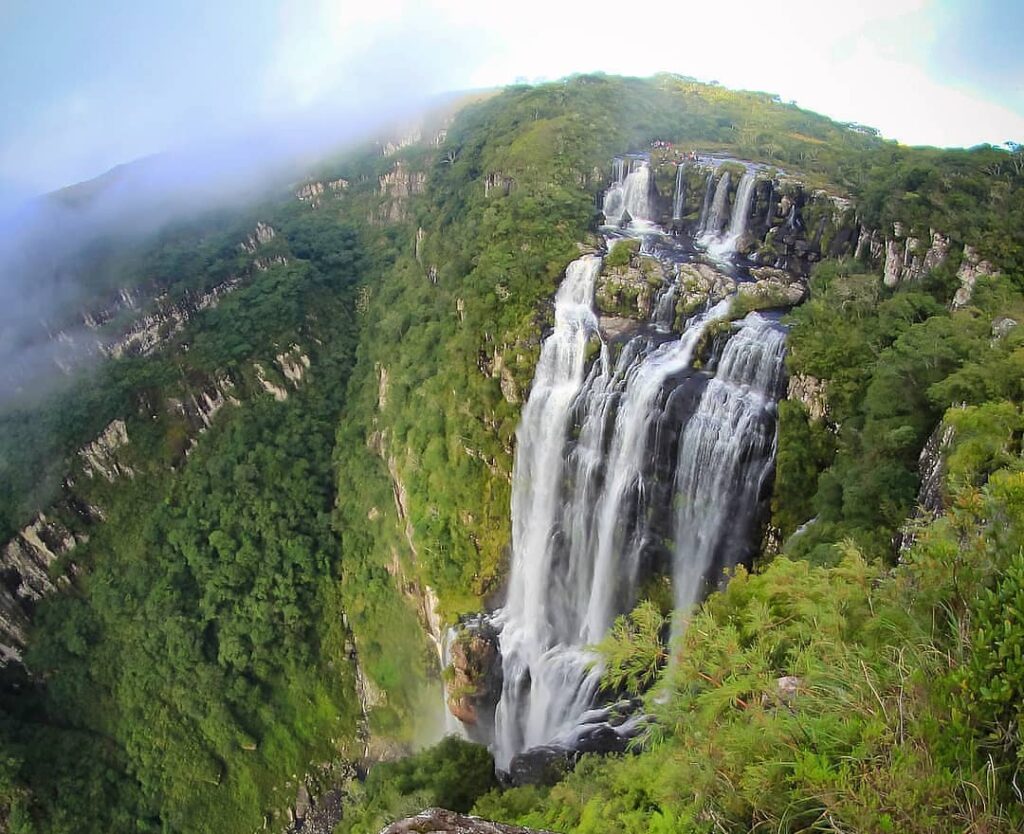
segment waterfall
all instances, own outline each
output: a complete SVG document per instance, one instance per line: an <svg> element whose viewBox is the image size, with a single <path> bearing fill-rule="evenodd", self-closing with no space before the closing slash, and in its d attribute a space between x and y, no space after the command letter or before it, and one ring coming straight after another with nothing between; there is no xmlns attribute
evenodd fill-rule
<svg viewBox="0 0 1024 834"><path fill-rule="evenodd" d="M727 343L714 379L706 386L698 407L686 426L679 447L676 483L679 499L676 514L673 576L676 610L685 610L700 598L705 580L717 580L723 568L734 567L751 549L750 537L757 518L758 504L774 463L776 401L781 392L785 346L784 332L773 322L753 312L741 322L738 330Z"/></svg>
<svg viewBox="0 0 1024 834"><path fill-rule="evenodd" d="M702 237L706 239L713 239L720 236L726 218L728 206L728 195L730 183L730 174L727 170L719 180L714 193L714 197L709 210L706 221L702 229Z"/></svg>
<svg viewBox="0 0 1024 834"><path fill-rule="evenodd" d="M569 430L572 405L583 383L587 342L597 335L597 320L591 306L595 281L602 263L598 256L584 256L570 265L555 298L555 328L543 344L533 384L517 433L517 452L514 463L512 505L512 563L508 601L496 618L501 630L503 690L496 712L495 744L499 766L506 767L511 755L524 747L550 740L569 716L579 716L590 704L598 681L589 680L586 654L575 646L563 646L564 638L552 625L561 601L552 591L551 578L565 459L564 450Z"/></svg>
<svg viewBox="0 0 1024 834"><path fill-rule="evenodd" d="M590 647L604 637L616 617L635 606L644 580L653 575L670 573L678 608L696 603L722 570L748 557L775 456L775 402L781 391L785 345L783 328L757 313L725 326L730 298L691 318L678 336L666 335L674 320L679 276L657 296L650 320L614 345L603 342L592 302L602 259L589 254L570 264L555 297L555 327L543 342L532 389L521 416L513 471L511 573L506 604L491 617L499 632L503 686L494 716L493 750L498 768L507 769L516 753L545 744L571 748L598 727L606 736L635 731L636 721L613 728L595 718L601 669ZM616 162L616 178L604 198L607 215L639 218L650 193L650 170L645 160ZM730 174L724 173L712 195L713 175L709 178L705 206L709 233L720 235L726 214ZM753 186L753 175L742 180L728 234L743 234ZM699 348L704 371L694 367Z"/></svg>
<svg viewBox="0 0 1024 834"><path fill-rule="evenodd" d="M712 199L714 191L714 172L712 171L708 176L702 208L697 230L698 235L703 234L707 227L709 211L712 203Z"/></svg>
<svg viewBox="0 0 1024 834"><path fill-rule="evenodd" d="M737 190L727 231L712 240L705 240L704 242L712 256L723 259L733 254L746 231L749 216L756 182L756 177L753 171L747 170L742 177Z"/></svg>
<svg viewBox="0 0 1024 834"><path fill-rule="evenodd" d="M672 217L673 221L679 221L682 217L682 212L685 195L685 181L684 177L685 165L681 162L677 167L674 196L673 197L673 210Z"/></svg>
<svg viewBox="0 0 1024 834"><path fill-rule="evenodd" d="M507 767L514 753L570 735L582 714L593 704L601 673L587 647L601 639L617 615L633 606L641 555L650 538L643 510L647 489L644 482L651 458L650 439L663 412L663 397L668 379L690 369L695 349L709 324L727 315L728 302L722 302L692 322L679 339L657 344L642 334L625 345L614 365L605 345L584 381L582 367L588 339L596 334L596 318L588 305L601 260L589 255L571 264L556 298L556 327L543 346L533 387L519 427L513 479L512 567L508 601L494 619L501 630L503 688L495 716L495 754L498 767ZM571 440L571 426L579 428L576 440Z"/></svg>
<svg viewBox="0 0 1024 834"><path fill-rule="evenodd" d="M672 281L666 284L660 291L654 302L652 317L652 322L659 331L666 332L671 329L675 319L676 303L678 292L678 270Z"/></svg>
<svg viewBox="0 0 1024 834"><path fill-rule="evenodd" d="M627 165L623 160L616 160L615 174L617 178L605 194L602 210L608 225L620 226L631 221L648 222L652 220L653 211L652 198L653 179L651 170L646 160L634 159L628 162L629 172L625 173Z"/></svg>
<svg viewBox="0 0 1024 834"><path fill-rule="evenodd" d="M752 170L747 170L742 177L738 187L730 222L727 238L728 240L737 241L746 231L756 181L755 174Z"/></svg>

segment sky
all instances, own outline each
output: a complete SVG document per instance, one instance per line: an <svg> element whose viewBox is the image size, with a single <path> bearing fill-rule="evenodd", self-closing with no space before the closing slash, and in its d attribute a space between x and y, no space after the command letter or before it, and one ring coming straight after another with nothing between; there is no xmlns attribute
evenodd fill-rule
<svg viewBox="0 0 1024 834"><path fill-rule="evenodd" d="M247 137L254 142L283 124L298 132L322 129L320 119L337 112L346 119L441 92L555 78L589 70L634 75L673 72L732 87L766 91L838 119L866 124L903 143L960 146L1024 139L1024 3L1019 0L787 0L772 4L742 0L648 4L632 15L627 5L577 0L419 0L178 0L169 3L144 0L0 0L0 203L91 178L120 163L154 153Z"/></svg>

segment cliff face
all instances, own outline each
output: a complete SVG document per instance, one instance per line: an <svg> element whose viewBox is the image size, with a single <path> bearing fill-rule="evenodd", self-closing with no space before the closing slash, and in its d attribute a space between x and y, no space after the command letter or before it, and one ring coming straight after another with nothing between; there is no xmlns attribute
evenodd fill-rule
<svg viewBox="0 0 1024 834"><path fill-rule="evenodd" d="M25 643L25 631L29 623L35 603L67 581L67 577L51 578L50 569L55 561L72 550L77 543L75 536L62 524L41 513L11 541L4 546L0 558L0 659L0 666L20 659Z"/></svg>
<svg viewBox="0 0 1024 834"><path fill-rule="evenodd" d="M302 384L312 363L307 351L293 343L265 367L259 363L252 364L252 381L234 379L228 372L218 372L206 377L193 377L179 388L164 392L164 398L142 403L143 412L112 420L96 438L77 450L72 459L69 476L64 480L61 498L3 546L0 565L0 666L20 660L36 601L73 581L77 566L68 558L76 545L88 539L92 526L105 521L104 501L121 480L145 473L151 464L138 460L138 453L132 448L129 427L133 421L150 424L167 419L180 431L177 441L181 458L187 457L201 434L207 430L226 404L238 406L251 397L267 394L281 401Z"/></svg>

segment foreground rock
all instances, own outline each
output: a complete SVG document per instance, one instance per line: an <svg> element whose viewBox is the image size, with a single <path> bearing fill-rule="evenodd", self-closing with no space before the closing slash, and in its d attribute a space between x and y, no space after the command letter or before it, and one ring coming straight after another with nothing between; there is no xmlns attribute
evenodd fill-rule
<svg viewBox="0 0 1024 834"><path fill-rule="evenodd" d="M445 834L525 834L540 830L493 822L475 817L460 814L440 808L429 808L414 816L397 821L383 829L381 834L428 834L428 832L445 832Z"/></svg>

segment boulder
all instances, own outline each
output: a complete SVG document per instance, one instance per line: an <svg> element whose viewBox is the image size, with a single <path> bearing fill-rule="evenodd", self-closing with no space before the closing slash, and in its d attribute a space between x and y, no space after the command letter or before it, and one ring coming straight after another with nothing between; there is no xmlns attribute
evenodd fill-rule
<svg viewBox="0 0 1024 834"><path fill-rule="evenodd" d="M493 822L476 817L460 814L440 808L428 808L417 815L396 821L382 830L380 834L530 834L549 834L540 830Z"/></svg>
<svg viewBox="0 0 1024 834"><path fill-rule="evenodd" d="M497 631L486 620L477 620L463 626L448 649L448 666L446 670L447 696L447 706L452 715L469 728L474 728L481 724L485 729L493 723L494 710L500 697L503 678L502 673Z"/></svg>

